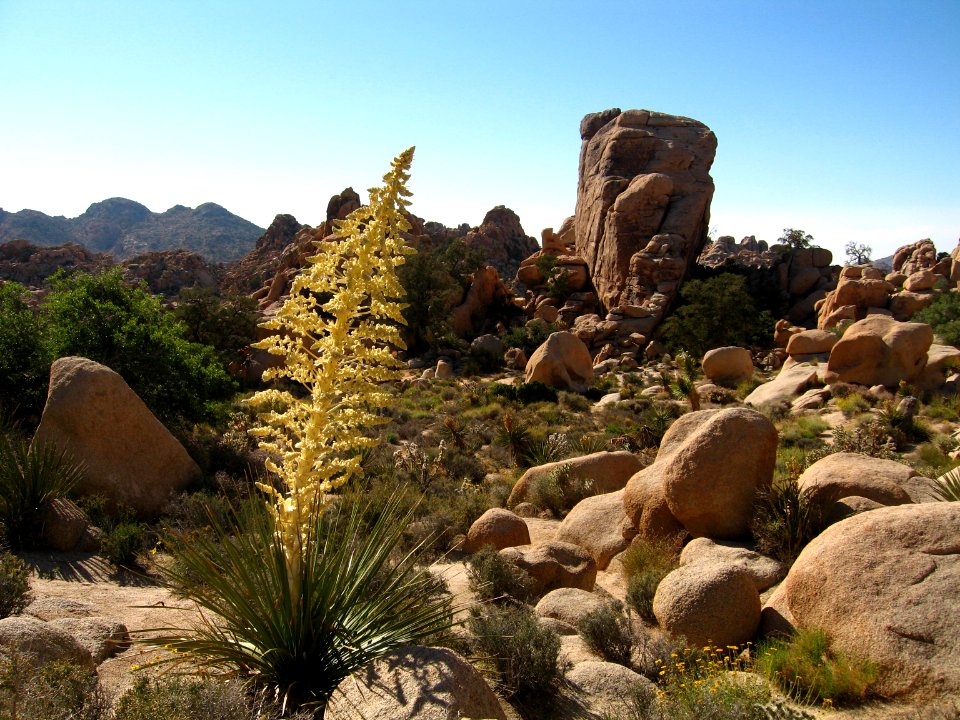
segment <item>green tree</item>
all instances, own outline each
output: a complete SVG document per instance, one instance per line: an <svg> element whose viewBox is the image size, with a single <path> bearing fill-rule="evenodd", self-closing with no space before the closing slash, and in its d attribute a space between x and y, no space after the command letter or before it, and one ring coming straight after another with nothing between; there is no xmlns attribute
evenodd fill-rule
<svg viewBox="0 0 960 720"><path fill-rule="evenodd" d="M119 270L115 269L101 274L75 273L69 276L53 276L51 292L41 307L46 323L48 352L51 358L78 355L97 361L119 373L150 409L164 422L193 421L209 418L212 412L211 403L229 397L236 389L212 347L190 342L183 337L186 327L161 306L160 302L141 287L132 287L124 283Z"/></svg>
<svg viewBox="0 0 960 720"><path fill-rule="evenodd" d="M190 288L180 291L174 314L185 326L185 338L191 342L214 347L224 365L242 361L251 345L256 339L257 324L260 319L255 299L241 295L219 296L210 288Z"/></svg>
<svg viewBox="0 0 960 720"><path fill-rule="evenodd" d="M712 348L731 345L752 346L763 346L771 343L774 321L769 312L758 310L753 299L747 290L744 277L731 273L723 273L710 279L688 281L681 290L682 305L667 318L663 324L664 340L672 350L685 350L698 358Z"/></svg>
<svg viewBox="0 0 960 720"><path fill-rule="evenodd" d="M801 229L785 228L782 235L777 241L779 244L786 245L795 250L800 249L810 248L814 239L812 235L806 233Z"/></svg>
<svg viewBox="0 0 960 720"><path fill-rule="evenodd" d="M871 262L872 248L864 244L851 241L845 245L845 252L850 264L857 265L863 265Z"/></svg>
<svg viewBox="0 0 960 720"><path fill-rule="evenodd" d="M27 303L27 288L13 282L0 283L0 396L4 411L23 417L38 416L43 406L49 370L49 361L44 344L43 326L40 317Z"/></svg>
<svg viewBox="0 0 960 720"><path fill-rule="evenodd" d="M953 292L943 292L936 297L930 306L916 313L911 320L915 322L923 322L929 324L942 342L960 347L960 294Z"/></svg>

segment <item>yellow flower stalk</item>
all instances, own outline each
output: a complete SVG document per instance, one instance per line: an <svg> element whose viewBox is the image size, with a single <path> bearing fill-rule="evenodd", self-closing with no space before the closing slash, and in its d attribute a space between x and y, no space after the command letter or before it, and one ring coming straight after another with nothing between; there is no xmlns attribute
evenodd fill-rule
<svg viewBox="0 0 960 720"><path fill-rule="evenodd" d="M285 358L284 365L264 372L263 379L286 378L304 387L304 398L276 388L256 393L249 403L276 409L260 414L263 425L252 431L269 456L265 467L281 480L282 491L264 483L258 486L269 494L278 538L284 549L292 582L296 582L303 545L317 517L329 503L329 495L359 471L359 451L377 442L363 435L363 429L382 421L374 412L391 400L381 384L398 376L399 363L391 349L405 347L398 326L404 322L399 300L404 292L395 271L414 250L405 243L401 234L411 227L401 211L409 204L407 185L414 147L394 158L391 169L384 177L384 186L370 189L369 203L338 223L334 238L318 242L317 253L293 282L288 298L274 317L260 326L277 332L254 346Z"/></svg>

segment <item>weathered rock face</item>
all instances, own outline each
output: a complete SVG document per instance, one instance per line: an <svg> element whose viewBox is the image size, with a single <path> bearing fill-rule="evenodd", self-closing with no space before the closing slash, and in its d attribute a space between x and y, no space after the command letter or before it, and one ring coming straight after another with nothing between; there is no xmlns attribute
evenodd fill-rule
<svg viewBox="0 0 960 720"><path fill-rule="evenodd" d="M13 240L0 245L0 280L11 280L27 286L39 287L50 276L60 269L93 272L109 268L115 263L111 255L103 253L96 253L79 244L75 243L46 247L34 245L25 240Z"/></svg>
<svg viewBox="0 0 960 720"><path fill-rule="evenodd" d="M716 136L703 124L691 119L642 110L610 110L585 116L581 124L581 147L575 228L577 254L586 261L602 304L608 309L624 304L645 307L659 320L676 293L678 284L704 247L709 217L709 206L714 188L709 172L716 149Z"/></svg>
<svg viewBox="0 0 960 720"><path fill-rule="evenodd" d="M556 539L578 545L588 550L596 562L599 570L605 569L613 557L624 550L629 544L629 540L624 535L626 519L623 501L623 489L615 492L592 496L581 501L571 510L558 527Z"/></svg>
<svg viewBox="0 0 960 720"><path fill-rule="evenodd" d="M478 670L451 649L410 646L381 657L342 681L332 695L324 713L326 720L403 720L417 718L424 720L446 720L459 717L505 719L505 715L495 694Z"/></svg>
<svg viewBox="0 0 960 720"><path fill-rule="evenodd" d="M624 501L627 516L638 530L645 521L645 508L658 493L651 493L649 485L661 488L670 513L690 534L718 539L735 539L746 535L752 514L756 492L771 483L778 438L776 429L766 417L751 409L737 408L724 410L706 410L688 413L676 421L663 437L655 462L631 478L626 487Z"/></svg>
<svg viewBox="0 0 960 720"><path fill-rule="evenodd" d="M540 249L534 238L526 235L515 212L501 205L495 207L488 212L479 226L470 230L463 240L469 246L481 248L485 253L487 262L497 269L501 277L509 278L514 276L523 260Z"/></svg>
<svg viewBox="0 0 960 720"><path fill-rule="evenodd" d="M597 572L596 562L587 550L576 545L556 540L550 540L536 545L506 548L500 551L500 555L512 561L529 574L533 581L535 594L540 595L558 588L571 587L589 591L593 589Z"/></svg>
<svg viewBox="0 0 960 720"><path fill-rule="evenodd" d="M483 318L496 303L505 304L511 294L502 281L495 267L488 265L474 273L470 280L470 284L461 302L451 309L450 325L453 332L459 336L467 336L484 329Z"/></svg>
<svg viewBox="0 0 960 720"><path fill-rule="evenodd" d="M950 603L960 595L960 540L955 529L960 525L960 503L939 503L909 504L872 510L834 524L806 547L792 567L783 585L786 605L795 627L825 629L838 650L871 659L878 666L881 675L872 690L885 697L909 697L921 701L960 693L960 622Z"/></svg>
<svg viewBox="0 0 960 720"><path fill-rule="evenodd" d="M217 287L223 273L223 267L206 259L200 254L182 249L176 249L139 255L122 263L125 279L145 282L152 293L175 297L182 289L195 287L211 289Z"/></svg>
<svg viewBox="0 0 960 720"><path fill-rule="evenodd" d="M284 249L291 243L303 227L294 216L287 214L278 214L264 233L257 241L253 251L229 264L226 268L220 288L226 292L244 294L253 293L277 272L280 256Z"/></svg>
<svg viewBox="0 0 960 720"><path fill-rule="evenodd" d="M933 334L931 326L921 323L899 322L890 317L875 315L856 322L845 331L843 336L832 348L825 377L828 382L847 382L870 386L878 384L895 388L901 380L909 381L918 376L925 367L928 351L932 344Z"/></svg>
<svg viewBox="0 0 960 720"><path fill-rule="evenodd" d="M586 346L574 333L563 331L551 334L543 344L534 351L527 364L525 372L526 383L538 381L551 386L581 392L585 391L587 385L593 378L592 359Z"/></svg>
<svg viewBox="0 0 960 720"><path fill-rule="evenodd" d="M562 465L569 467L572 478L591 481L596 493L609 493L622 489L632 475L642 468L643 464L637 456L627 451L602 451L587 455L534 467L527 470L516 483L507 501L507 506L511 508L528 499L530 488L537 478L547 475Z"/></svg>
<svg viewBox="0 0 960 720"><path fill-rule="evenodd" d="M172 495L200 476L200 470L181 445L157 419L117 373L96 362L81 357L67 357L56 360L51 367L50 384L46 405L35 438L44 442L53 442L58 449L67 451L85 466L84 478L77 489L81 494L105 496L112 507L121 502L143 517L157 516Z"/></svg>
<svg viewBox="0 0 960 720"><path fill-rule="evenodd" d="M895 461L866 456L862 454L842 452L830 454L814 463L801 474L798 480L799 489L808 495L809 501L819 506L824 513L836 502L844 498L855 496L867 498L883 505L896 505L913 502L905 487L910 479L919 474L909 466Z"/></svg>

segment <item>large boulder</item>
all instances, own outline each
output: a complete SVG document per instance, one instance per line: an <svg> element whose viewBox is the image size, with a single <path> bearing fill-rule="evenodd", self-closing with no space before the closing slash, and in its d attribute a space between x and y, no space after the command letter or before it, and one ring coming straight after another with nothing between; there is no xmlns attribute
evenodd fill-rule
<svg viewBox="0 0 960 720"><path fill-rule="evenodd" d="M75 638L80 645L89 651L95 663L99 664L121 651L130 645L131 640L127 627L123 624L117 621L101 617L66 617L49 620L48 626L64 631Z"/></svg>
<svg viewBox="0 0 960 720"><path fill-rule="evenodd" d="M496 550L519 545L525 545L530 543L530 537L528 528L524 520L508 510L500 508L491 508L485 512L469 528L463 548L466 552L476 552L486 545L492 546Z"/></svg>
<svg viewBox="0 0 960 720"><path fill-rule="evenodd" d="M536 545L506 548L500 551L500 555L512 561L529 574L534 583L534 593L540 595L558 588L577 588L589 591L594 587L597 571L596 563L588 551L576 545L555 540L549 540Z"/></svg>
<svg viewBox="0 0 960 720"><path fill-rule="evenodd" d="M807 362L802 362L788 366L785 365L774 379L757 387L745 398L744 404L755 407L773 406L791 402L794 398L804 392L819 380L819 371L817 366Z"/></svg>
<svg viewBox="0 0 960 720"><path fill-rule="evenodd" d="M831 351L825 376L828 382L844 382L861 384L870 387L876 385L896 387L901 380L910 381L919 375L924 368L933 338L933 331L928 324L900 322L890 317L878 315L872 315L851 325Z"/></svg>
<svg viewBox="0 0 960 720"><path fill-rule="evenodd" d="M92 670L95 664L90 652L69 632L50 623L41 621L33 617L21 615L0 619L0 656L8 656L13 653L30 665L39 666L55 660L67 661Z"/></svg>
<svg viewBox="0 0 960 720"><path fill-rule="evenodd" d="M505 720L506 716L497 697L478 670L454 651L444 648L410 646L381 657L343 680L330 697L323 716L327 720L449 720L453 718L488 718Z"/></svg>
<svg viewBox="0 0 960 720"><path fill-rule="evenodd" d="M754 366L749 350L734 346L727 346L709 350L702 359L702 367L704 375L712 382L729 387L734 387L740 383L751 379L754 372Z"/></svg>
<svg viewBox="0 0 960 720"><path fill-rule="evenodd" d="M633 702L636 693L640 692L652 699L656 694L656 687L650 680L631 669L615 663L590 660L576 663L566 675L566 680L575 690L578 697L583 701L590 713L587 717L635 717L636 708Z"/></svg>
<svg viewBox="0 0 960 720"><path fill-rule="evenodd" d="M909 479L919 474L910 467L896 461L870 457L857 453L840 452L828 455L809 466L798 478L799 489L822 511L826 512L840 499L853 496L867 498L883 505L896 505L913 502L904 486Z"/></svg>
<svg viewBox="0 0 960 720"><path fill-rule="evenodd" d="M653 612L661 628L674 635L682 635L691 647L709 644L721 646L742 644L752 639L760 623L761 604L759 594L749 573L736 565L716 563L694 563L677 568L667 575L658 586L653 601Z"/></svg>
<svg viewBox="0 0 960 720"><path fill-rule="evenodd" d="M601 609L606 606L606 602L600 597L586 590L575 588L559 588L549 592L542 597L535 607L535 614L541 618L552 618L566 623L574 627L579 626L580 622L591 612Z"/></svg>
<svg viewBox="0 0 960 720"><path fill-rule="evenodd" d="M507 501L507 506L511 508L529 498L530 488L538 478L548 475L562 466L570 467L570 478L580 480L591 480L595 493L609 493L623 488L631 476L641 469L643 464L637 456L627 451L602 451L587 455L537 466L529 469L518 479Z"/></svg>
<svg viewBox="0 0 960 720"><path fill-rule="evenodd" d="M468 246L481 249L488 263L497 269L500 277L511 278L516 274L521 261L539 249L536 240L526 234L516 213L500 204L487 212L479 226L471 229L462 240Z"/></svg>
<svg viewBox="0 0 960 720"><path fill-rule="evenodd" d="M812 355L823 353L829 353L838 340L838 336L825 330L812 329L802 331L791 336L786 346L787 355L794 356Z"/></svg>
<svg viewBox="0 0 960 720"><path fill-rule="evenodd" d="M579 128L582 140L575 221L577 255L585 259L601 302L607 310L620 305L642 306L651 313L650 329L659 321L674 298L680 282L703 249L707 236L710 203L714 188L709 172L716 151L716 137L707 126L694 120L645 110L610 110L585 116Z"/></svg>
<svg viewBox="0 0 960 720"><path fill-rule="evenodd" d="M35 441L52 442L58 449L66 451L85 466L84 476L77 489L82 495L103 495L113 508L122 503L144 517L157 516L172 496L200 477L200 469L178 442L116 372L94 361L80 357L65 357L55 361L51 368L49 392Z"/></svg>
<svg viewBox="0 0 960 720"><path fill-rule="evenodd" d="M921 701L960 693L960 619L953 604L960 593L960 503L941 502L880 508L854 516L830 527L803 550L784 581L785 603L796 627L824 629L838 650L872 660L881 673L872 690L887 698L909 697Z"/></svg>
<svg viewBox="0 0 960 720"><path fill-rule="evenodd" d="M763 592L782 580L787 572L787 566L774 559L760 554L743 546L728 542L717 542L707 538L696 538L686 545L681 553L679 562L681 566L708 563L733 565L742 569L750 576L759 592Z"/></svg>
<svg viewBox="0 0 960 720"><path fill-rule="evenodd" d="M632 478L627 485L624 498L627 513L636 524L644 506L633 494L649 481L660 484L669 510L690 534L718 539L735 539L747 535L757 491L769 485L772 480L778 437L776 428L766 417L749 408L689 412L677 420L664 435L655 462Z"/></svg>
<svg viewBox="0 0 960 720"><path fill-rule="evenodd" d="M554 332L534 351L527 364L525 371L525 382L538 381L553 387L581 392L585 391L593 376L592 358L584 342L571 332L567 331Z"/></svg>
<svg viewBox="0 0 960 720"><path fill-rule="evenodd" d="M670 509L666 499L661 471L663 467L648 472L640 471L631 478L624 492L624 511L633 531L640 540L679 546L688 535L686 528L679 522Z"/></svg>
<svg viewBox="0 0 960 720"><path fill-rule="evenodd" d="M604 570L612 558L628 546L629 540L623 536L626 519L623 500L624 490L614 492L588 497L577 504L563 520L557 530L556 539L574 544L587 549L596 561L598 569Z"/></svg>

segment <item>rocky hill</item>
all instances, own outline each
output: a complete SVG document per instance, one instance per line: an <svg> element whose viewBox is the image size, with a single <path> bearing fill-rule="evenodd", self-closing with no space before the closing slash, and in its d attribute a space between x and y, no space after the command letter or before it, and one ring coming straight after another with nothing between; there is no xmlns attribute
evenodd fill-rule
<svg viewBox="0 0 960 720"><path fill-rule="evenodd" d="M11 213L0 209L0 243L13 240L24 240L37 245L47 246L77 243L95 252L111 254L121 260L150 252L178 249L191 250L214 262L228 262L242 256L252 250L263 229L233 214L215 203L204 203L193 209L178 204L162 213L154 213L142 204L123 198L111 198L92 205L79 217L50 216L32 209Z"/></svg>

